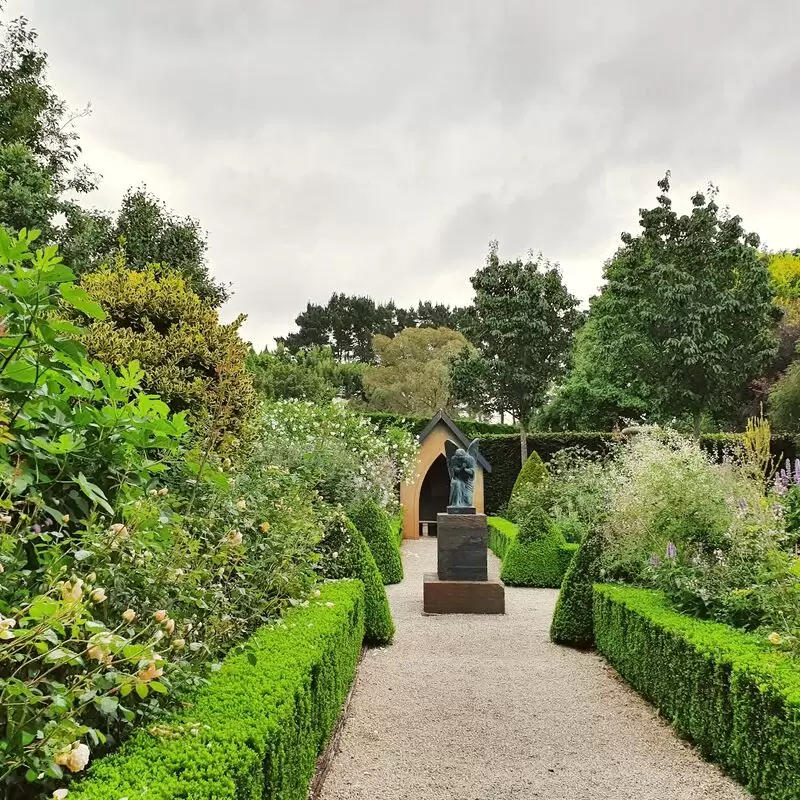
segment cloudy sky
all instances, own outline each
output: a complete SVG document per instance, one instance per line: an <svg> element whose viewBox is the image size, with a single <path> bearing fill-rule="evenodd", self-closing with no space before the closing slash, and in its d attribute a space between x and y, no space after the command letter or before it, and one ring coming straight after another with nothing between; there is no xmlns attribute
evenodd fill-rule
<svg viewBox="0 0 800 800"><path fill-rule="evenodd" d="M197 217L208 231L213 273L234 284L235 294L224 310L225 318L247 313L244 336L260 346L288 330L308 300L323 302L336 290L409 305L421 298L461 304L471 299L469 276L483 263L490 239L500 240L501 257L517 257L532 248L561 263L567 285L584 300L598 289L603 261L614 252L621 231L635 229L639 207L652 204L658 179L671 168L675 198L686 208L692 191L712 181L721 187L720 198L774 249L800 246L800 4L795 0L678 0L659 4L630 0L303 0L9 0L7 15L24 12L39 31L56 90L75 107L92 102L93 115L78 122L87 162L104 176L93 202L101 208L115 208L127 186L144 183L179 213Z"/></svg>

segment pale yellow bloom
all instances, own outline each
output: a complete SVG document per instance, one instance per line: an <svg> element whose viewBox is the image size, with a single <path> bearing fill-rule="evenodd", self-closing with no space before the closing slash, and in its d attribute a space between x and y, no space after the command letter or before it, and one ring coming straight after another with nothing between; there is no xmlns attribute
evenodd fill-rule
<svg viewBox="0 0 800 800"><path fill-rule="evenodd" d="M175 623L174 619L166 619L165 629L168 634L172 634L175 629Z"/></svg>
<svg viewBox="0 0 800 800"><path fill-rule="evenodd" d="M75 742L70 749L63 751L56 756L55 762L61 766L65 766L73 773L78 772L84 769L88 763L90 756L90 751L88 746L83 743Z"/></svg>
<svg viewBox="0 0 800 800"><path fill-rule="evenodd" d="M156 660L155 660L148 663L145 669L139 671L138 674L139 679L144 682L148 682L159 678L163 673L163 669L156 666ZM161 658L158 654L154 653L154 658L160 660Z"/></svg>
<svg viewBox="0 0 800 800"><path fill-rule="evenodd" d="M155 612L154 614L154 618L156 622L163 622L167 617L167 611L162 609Z"/></svg>
<svg viewBox="0 0 800 800"><path fill-rule="evenodd" d="M2 514L1 516L0 514L0 523L5 524L9 524L12 522L12 518L10 515L6 514Z"/></svg>
<svg viewBox="0 0 800 800"><path fill-rule="evenodd" d="M66 524L70 522L70 517L67 513L62 516L62 521L61 519L62 524Z"/></svg>
<svg viewBox="0 0 800 800"><path fill-rule="evenodd" d="M236 506L238 510L243 511L246 509L246 502L244 498L240 498L236 503Z"/></svg>
<svg viewBox="0 0 800 800"><path fill-rule="evenodd" d="M92 601L97 604L101 603L107 599L106 591L102 588L97 588L92 591L90 596Z"/></svg>
<svg viewBox="0 0 800 800"><path fill-rule="evenodd" d="M54 791L52 795L52 800L65 800L69 793L69 790L65 788L61 788Z"/></svg>
<svg viewBox="0 0 800 800"><path fill-rule="evenodd" d="M158 490L158 495L163 496L167 496L168 492L169 491L167 487L163 487Z"/></svg>
<svg viewBox="0 0 800 800"><path fill-rule="evenodd" d="M225 541L229 544L236 546L241 545L243 540L242 532L234 530L226 533Z"/></svg>
<svg viewBox="0 0 800 800"><path fill-rule="evenodd" d="M173 640L173 647L176 649L183 649L185 646L185 640L181 638L176 638L178 639Z"/></svg>
<svg viewBox="0 0 800 800"><path fill-rule="evenodd" d="M13 635L10 630L16 626L16 620L13 618L6 618L0 615L0 640L8 640L13 638Z"/></svg>
<svg viewBox="0 0 800 800"><path fill-rule="evenodd" d="M61 594L64 601L78 601L82 598L83 590L83 581L79 579L73 583L67 582L62 586Z"/></svg>
<svg viewBox="0 0 800 800"><path fill-rule="evenodd" d="M116 523L111 525L109 529L109 533L113 535L115 539L121 539L125 538L129 535L129 531L125 525L121 523Z"/></svg>
<svg viewBox="0 0 800 800"><path fill-rule="evenodd" d="M775 645L779 645L782 641L782 637L776 632L772 632L767 638L771 643Z"/></svg>
<svg viewBox="0 0 800 800"><path fill-rule="evenodd" d="M129 624L133 622L136 618L136 613L134 610L129 608L122 614L122 618L125 622Z"/></svg>
<svg viewBox="0 0 800 800"><path fill-rule="evenodd" d="M260 529L262 533L267 533L270 529L270 524L269 522L265 522L260 525Z"/></svg>

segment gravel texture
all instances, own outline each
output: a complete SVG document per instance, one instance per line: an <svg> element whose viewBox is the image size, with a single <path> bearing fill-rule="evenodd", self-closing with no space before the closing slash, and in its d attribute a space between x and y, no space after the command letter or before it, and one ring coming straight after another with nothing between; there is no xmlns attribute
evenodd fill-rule
<svg viewBox="0 0 800 800"><path fill-rule="evenodd" d="M674 735L669 726L596 655L553 646L547 636L557 591L506 588L506 616L422 615L422 572L435 571L436 540L404 541L405 582L387 588L398 630L393 646L369 651L362 662L352 703L338 752L322 793L323 800L506 800L513 797L555 800L742 800L751 796ZM498 563L490 553L490 574L497 575Z"/></svg>

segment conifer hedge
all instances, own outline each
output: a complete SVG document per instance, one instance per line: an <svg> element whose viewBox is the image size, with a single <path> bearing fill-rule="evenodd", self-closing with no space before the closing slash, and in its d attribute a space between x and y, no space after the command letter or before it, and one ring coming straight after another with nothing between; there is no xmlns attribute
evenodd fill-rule
<svg viewBox="0 0 800 800"><path fill-rule="evenodd" d="M248 642L244 651L229 657L188 707L147 730L141 728L116 754L99 760L90 770L87 778L70 788L69 800L180 800L305 800L318 756L337 721L355 673L364 634L364 588L357 580L325 584L320 595L307 606L291 609L282 622L260 629Z"/></svg>
<svg viewBox="0 0 800 800"><path fill-rule="evenodd" d="M594 592L594 631L597 648L633 687L658 707L661 713L672 721L678 733L692 740L707 759L714 760L760 800L796 800L800 795L800 665L789 656L775 651L763 638L719 624L686 616L671 609L659 593L626 586L596 585Z"/></svg>

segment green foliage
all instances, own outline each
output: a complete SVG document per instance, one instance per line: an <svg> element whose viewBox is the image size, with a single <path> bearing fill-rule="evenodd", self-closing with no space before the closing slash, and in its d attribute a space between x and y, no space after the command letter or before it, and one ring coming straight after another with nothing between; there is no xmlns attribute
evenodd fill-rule
<svg viewBox="0 0 800 800"><path fill-rule="evenodd" d="M499 434L501 435L485 434L480 436L480 451L492 466L492 472L485 475L484 496L485 506L488 511L494 512L507 507L514 484L521 468L519 440L518 435ZM600 454L607 453L621 437L615 433L584 432L544 433L528 434L527 441L528 450L537 452L546 464L561 450L578 447Z"/></svg>
<svg viewBox="0 0 800 800"><path fill-rule="evenodd" d="M249 352L248 357L248 367L253 377L254 387L260 396L269 401L288 399L301 399L320 404L328 403L336 396L361 397L363 365L341 363L335 360L330 347L312 347L300 349L293 353L280 344L274 353L265 348L261 353Z"/></svg>
<svg viewBox="0 0 800 800"><path fill-rule="evenodd" d="M537 452L533 451L524 464L515 481L508 505L508 515L514 522L521 523L529 507L524 503L523 498L531 490L535 490L541 484L547 481L548 473L546 466Z"/></svg>
<svg viewBox="0 0 800 800"><path fill-rule="evenodd" d="M399 548L387 513L371 499L367 498L351 506L348 513L350 519L366 540L383 580L383 584L392 584L399 583L403 578L403 568Z"/></svg>
<svg viewBox="0 0 800 800"><path fill-rule="evenodd" d="M370 363L374 361L373 339L375 335L392 336L406 328L415 327L452 328L457 330L464 310L427 302L419 302L417 309L398 309L392 301L385 304L376 304L372 298L364 296L348 296L341 293L334 293L325 306L309 303L305 311L300 313L295 320L299 330L286 336L282 341L292 352L309 347L330 347L337 361Z"/></svg>
<svg viewBox="0 0 800 800"><path fill-rule="evenodd" d="M599 529L594 528L588 532L581 543L564 576L551 625L550 636L554 643L580 648L590 648L594 643L593 620L593 586L600 578L603 537Z"/></svg>
<svg viewBox="0 0 800 800"><path fill-rule="evenodd" d="M401 546L403 537L403 517L402 513L397 513L390 518L390 525L392 540L396 543L398 550Z"/></svg>
<svg viewBox="0 0 800 800"><path fill-rule="evenodd" d="M800 795L800 668L797 661L774 651L762 638L736 631L724 625L696 620L671 610L659 594L629 587L597 586L594 599L594 629L598 649L633 687L658 706L660 713L672 721L678 733L694 742L705 757L716 762L761 800L792 800Z"/></svg>
<svg viewBox="0 0 800 800"><path fill-rule="evenodd" d="M406 328L393 337L375 335L373 343L377 364L367 367L364 376L364 388L369 406L375 410L406 414L433 416L439 409L453 410L453 399L450 391L449 370L450 362L469 344L461 333L445 328Z"/></svg>
<svg viewBox="0 0 800 800"><path fill-rule="evenodd" d="M173 411L186 411L191 419L211 441L215 450L223 451L233 448L243 433L245 423L256 402L252 382L246 368L247 346L239 337L240 318L230 324L221 325L216 311L193 292L181 274L151 266L139 271L119 265L114 268L82 275L81 286L104 310L105 318L89 325L83 339L92 356L114 368L136 358L145 372L144 385L147 390L160 395Z"/></svg>
<svg viewBox="0 0 800 800"><path fill-rule="evenodd" d="M769 255L768 264L774 295L779 298L793 300L800 299L800 252L793 252L783 251Z"/></svg>
<svg viewBox="0 0 800 800"><path fill-rule="evenodd" d="M478 350L476 357L465 354L452 364L451 377L454 396L472 405L481 398L475 395L476 387L482 387L489 400L486 410L509 411L521 422L522 459L526 458L524 429L534 409L541 405L550 384L564 371L564 359L571 347L573 337L583 318L577 309L578 301L564 286L559 268L541 256L527 261L500 262L496 243L492 244L485 268L478 270L471 279L475 294L473 306L465 317L463 331Z"/></svg>
<svg viewBox="0 0 800 800"><path fill-rule="evenodd" d="M344 582L323 586L320 596L289 612L283 622L262 628L248 641L243 651L230 656L188 707L147 730L139 731L119 754L104 759L91 769L89 779L72 787L69 795L76 800L107 800L124 796L132 800L171 800L181 796L197 800L305 800L318 753L323 749L340 713L356 669L364 631L363 588L356 582Z"/></svg>
<svg viewBox="0 0 800 800"><path fill-rule="evenodd" d="M794 361L772 387L769 394L770 411L769 416L772 423L777 430L794 432L800 430L800 361Z"/></svg>
<svg viewBox="0 0 800 800"><path fill-rule="evenodd" d="M768 266L757 250L758 236L744 232L740 218L721 210L715 201L716 191L694 194L690 215L678 215L672 208L668 175L658 184L662 192L654 208L640 211L641 235L623 234L623 245L605 267L605 284L599 296L592 300L589 318L593 334L584 341L588 352L575 355L576 367L586 375L589 385L602 386L601 398L623 400L616 412L623 417L635 408L646 410L650 418L670 419L693 416L695 435L699 435L702 413L729 414L743 388L767 365L777 350L773 331L780 315L773 305Z"/></svg>
<svg viewBox="0 0 800 800"><path fill-rule="evenodd" d="M508 520L501 517L491 516L487 518L488 524L488 547L501 561L505 558L512 543L516 539L519 529L517 525Z"/></svg>
<svg viewBox="0 0 800 800"><path fill-rule="evenodd" d="M383 430L389 427L395 427L404 429L415 435L420 434L430 421L431 417L425 416L404 415L385 412L377 412L360 409L358 410L375 425L378 430ZM455 423L468 439L479 438L483 435L493 435L516 434L519 429L513 425L488 422L478 420L461 418L454 418Z"/></svg>
<svg viewBox="0 0 800 800"><path fill-rule="evenodd" d="M567 543L542 509L534 507L530 510L520 526L517 536L510 543L502 563L501 578L506 584L511 585L547 588L558 588L578 546Z"/></svg>
<svg viewBox="0 0 800 800"><path fill-rule="evenodd" d="M368 545L362 534L342 512L331 510L327 516L325 536L319 548L322 554L321 572L324 577L330 579L353 578L360 580L364 587L365 609L365 630L364 641L370 645L380 646L391 642L395 629L382 577Z"/></svg>
<svg viewBox="0 0 800 800"><path fill-rule="evenodd" d="M258 434L252 447L263 465L279 465L300 475L309 487L319 492L328 503L347 506L365 497L373 498L382 507L391 510L396 502L395 487L414 468L417 449L413 438L404 430L389 427L380 432L364 417L343 404L332 403L324 406L302 401L282 401L264 406L258 424Z"/></svg>

